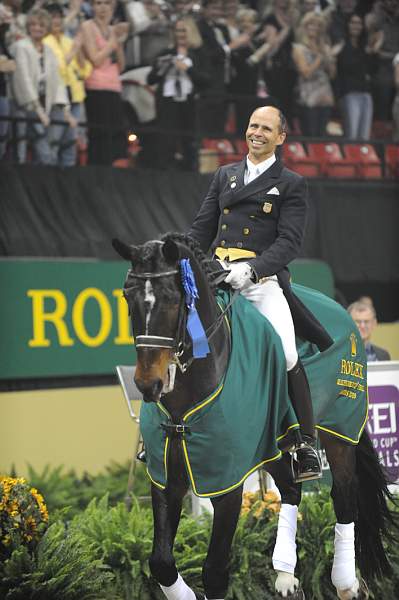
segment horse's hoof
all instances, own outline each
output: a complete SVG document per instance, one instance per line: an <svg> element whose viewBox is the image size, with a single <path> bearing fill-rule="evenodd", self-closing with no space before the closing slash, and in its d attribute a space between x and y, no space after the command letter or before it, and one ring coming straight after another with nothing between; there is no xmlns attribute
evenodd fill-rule
<svg viewBox="0 0 399 600"><path fill-rule="evenodd" d="M294 593L284 597L280 594L279 594L275 596L275 600L281 600L282 598L285 600L306 600L304 592L302 588L300 586Z"/></svg>
<svg viewBox="0 0 399 600"><path fill-rule="evenodd" d="M367 600L369 597L369 592L368 587L364 579L356 580L355 585L351 588L346 589L341 591L337 590L337 596L342 600Z"/></svg>

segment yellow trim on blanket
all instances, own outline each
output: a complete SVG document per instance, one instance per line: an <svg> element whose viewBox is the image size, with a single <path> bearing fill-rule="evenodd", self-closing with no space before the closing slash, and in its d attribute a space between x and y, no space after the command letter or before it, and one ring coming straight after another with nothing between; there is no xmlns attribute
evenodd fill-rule
<svg viewBox="0 0 399 600"><path fill-rule="evenodd" d="M152 483L157 487L163 490L166 489L166 485L161 484L156 481L152 478L150 473L147 467L146 471L149 478L151 482Z"/></svg>
<svg viewBox="0 0 399 600"><path fill-rule="evenodd" d="M167 469L168 451L169 441L169 437L167 436L165 441L164 454L164 467L165 477L165 481L167 481L168 472Z"/></svg>
<svg viewBox="0 0 399 600"><path fill-rule="evenodd" d="M280 451L273 457L265 460L259 463L248 471L241 479L240 481L233 485L229 487L222 490L208 493L204 494L199 493L196 488L194 479L189 459L185 440L183 438L182 443L183 451L185 456L186 464L187 469L194 494L198 497L203 497L203 498L215 496L229 492L235 489L241 485L245 480L248 476L265 464L280 459L283 453Z"/></svg>
<svg viewBox="0 0 399 600"><path fill-rule="evenodd" d="M277 443L278 442L289 434L290 430L296 428L294 429L298 429L300 426L299 422L289 426L285 432L276 438Z"/></svg>
<svg viewBox="0 0 399 600"><path fill-rule="evenodd" d="M347 436L338 433L323 426L317 425L315 427L320 430L333 435L342 439L344 439L354 444L358 444L361 436L366 425L368 419L369 399L368 390L368 386L366 396L367 399L366 404L366 412L364 420L358 434L357 439L353 439Z"/></svg>
<svg viewBox="0 0 399 600"><path fill-rule="evenodd" d="M218 396L222 390L223 389L224 381L222 381L222 382L213 394L204 401L196 406L185 414L182 418L183 421L185 421L193 414L208 404Z"/></svg>

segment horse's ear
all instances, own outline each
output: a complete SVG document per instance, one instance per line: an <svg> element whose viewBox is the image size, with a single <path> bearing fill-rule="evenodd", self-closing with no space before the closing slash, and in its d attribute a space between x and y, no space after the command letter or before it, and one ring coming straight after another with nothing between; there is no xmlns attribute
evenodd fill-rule
<svg viewBox="0 0 399 600"><path fill-rule="evenodd" d="M136 260L138 248L132 245L128 245L116 238L112 239L112 246L121 257L128 261L134 262Z"/></svg>
<svg viewBox="0 0 399 600"><path fill-rule="evenodd" d="M165 259L168 263L175 263L179 260L180 256L179 245L178 247L177 243L170 239L167 239L164 243L162 247L162 252Z"/></svg>

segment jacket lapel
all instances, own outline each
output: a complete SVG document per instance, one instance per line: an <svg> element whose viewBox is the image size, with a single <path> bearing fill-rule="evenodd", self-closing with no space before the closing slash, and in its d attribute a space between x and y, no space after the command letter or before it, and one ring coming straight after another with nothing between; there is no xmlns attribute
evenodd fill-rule
<svg viewBox="0 0 399 600"><path fill-rule="evenodd" d="M246 164L246 158L240 162L233 164L227 168L226 172L228 191L222 194L219 199L219 203L221 208L223 208L235 202L235 197L237 190L241 189L244 185L244 176Z"/></svg>
<svg viewBox="0 0 399 600"><path fill-rule="evenodd" d="M233 195L232 203L238 202L257 193L266 191L274 186L277 179L279 179L283 166L281 162L278 158L273 165L250 183L245 186L243 181L245 168L245 160L244 163L244 167L242 177L242 184L236 188L235 192Z"/></svg>

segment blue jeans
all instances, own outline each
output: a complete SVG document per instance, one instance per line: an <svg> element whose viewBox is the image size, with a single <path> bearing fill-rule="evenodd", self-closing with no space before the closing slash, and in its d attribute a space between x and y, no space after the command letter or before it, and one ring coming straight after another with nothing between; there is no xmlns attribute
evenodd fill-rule
<svg viewBox="0 0 399 600"><path fill-rule="evenodd" d="M9 121L0 121L0 161L3 157L6 149L9 127ZM8 98L0 95L0 117L9 117L10 113L10 103Z"/></svg>
<svg viewBox="0 0 399 600"><path fill-rule="evenodd" d="M40 122L34 123L21 121L16 123L17 147L17 159L20 164L27 162L27 150L29 141L33 153L32 162L36 164L42 164L51 165L55 164L54 152L51 150L48 138L48 130ZM20 118L32 118L37 119L37 115L35 111L28 111L15 105L13 108L13 116Z"/></svg>
<svg viewBox="0 0 399 600"><path fill-rule="evenodd" d="M344 95L341 101L344 125L344 134L346 138L361 140L365 141L370 139L370 135L373 115L373 103L371 94L360 92L351 92Z"/></svg>
<svg viewBox="0 0 399 600"><path fill-rule="evenodd" d="M51 119L56 120L63 121L66 125L61 125L51 124L49 130L49 141L55 157L55 164L63 167L76 166L77 148L78 127L73 129L67 124L65 120L63 107L55 106L51 112ZM81 117L81 111L82 105L79 103L72 103L70 112L79 122Z"/></svg>

